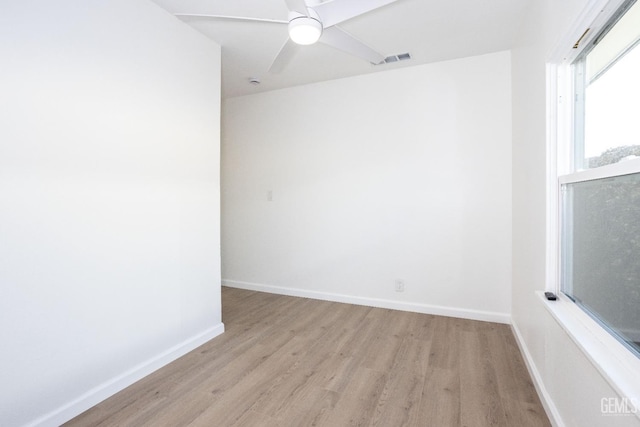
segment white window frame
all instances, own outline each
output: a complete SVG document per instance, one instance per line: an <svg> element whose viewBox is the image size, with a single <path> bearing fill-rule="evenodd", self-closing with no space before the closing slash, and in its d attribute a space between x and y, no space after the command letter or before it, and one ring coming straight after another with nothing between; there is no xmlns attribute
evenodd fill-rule
<svg viewBox="0 0 640 427"><path fill-rule="evenodd" d="M549 56L547 63L547 171L546 290L556 293L558 300L553 302L545 299L542 292L538 293L541 301L551 314L617 393L621 396L639 404L635 416L640 419L640 359L573 302L562 294L560 287L560 249L561 235L560 188L562 184L581 182L613 175L623 175L640 171L640 158L594 169L572 172L574 107L573 96L574 80L570 65L623 4L626 0L590 0L574 25L559 42L556 48ZM572 48L580 40L578 48Z"/></svg>

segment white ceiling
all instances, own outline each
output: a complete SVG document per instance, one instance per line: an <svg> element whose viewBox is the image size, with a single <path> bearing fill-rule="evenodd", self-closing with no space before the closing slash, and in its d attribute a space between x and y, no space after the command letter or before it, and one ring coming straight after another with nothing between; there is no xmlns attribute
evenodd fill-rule
<svg viewBox="0 0 640 427"><path fill-rule="evenodd" d="M476 55L510 49L514 36L524 17L526 5L530 0L399 0L338 25L385 56L409 52L412 60L376 66L320 43L302 47L282 72L275 74L267 72L271 63L288 37L287 26L257 22L222 21L197 18L180 18L222 46L222 97L231 97L356 75ZM288 20L288 10L284 0L151 0L172 13L215 14ZM249 78L257 78L262 82L258 85L250 85Z"/></svg>

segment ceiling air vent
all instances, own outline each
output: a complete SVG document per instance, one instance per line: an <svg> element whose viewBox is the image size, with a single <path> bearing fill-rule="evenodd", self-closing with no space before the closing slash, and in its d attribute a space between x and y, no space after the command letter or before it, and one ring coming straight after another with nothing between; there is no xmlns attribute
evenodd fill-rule
<svg viewBox="0 0 640 427"><path fill-rule="evenodd" d="M375 65L379 65L397 62L411 59L411 55L408 53L401 53L403 54L392 55L385 58L381 63Z"/></svg>

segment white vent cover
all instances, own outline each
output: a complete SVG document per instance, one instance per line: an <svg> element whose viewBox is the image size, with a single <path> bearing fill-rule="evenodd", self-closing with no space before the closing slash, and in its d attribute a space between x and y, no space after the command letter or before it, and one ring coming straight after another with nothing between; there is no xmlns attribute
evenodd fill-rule
<svg viewBox="0 0 640 427"><path fill-rule="evenodd" d="M400 54L392 55L385 58L381 63L375 65L379 65L397 62L411 59L411 57L410 53L402 53Z"/></svg>

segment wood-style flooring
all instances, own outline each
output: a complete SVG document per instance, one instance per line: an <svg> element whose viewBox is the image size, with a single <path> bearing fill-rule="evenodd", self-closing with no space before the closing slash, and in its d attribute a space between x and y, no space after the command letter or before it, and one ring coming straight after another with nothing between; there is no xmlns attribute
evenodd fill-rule
<svg viewBox="0 0 640 427"><path fill-rule="evenodd" d="M436 426L550 426L508 325L366 307L227 288L222 289L225 333L131 386L70 421L66 426L287 426Z"/></svg>

